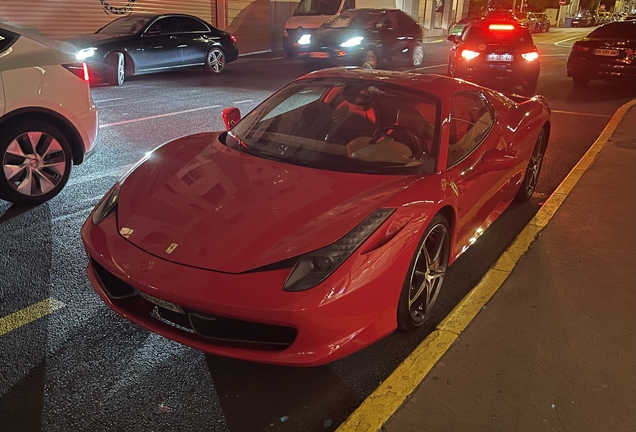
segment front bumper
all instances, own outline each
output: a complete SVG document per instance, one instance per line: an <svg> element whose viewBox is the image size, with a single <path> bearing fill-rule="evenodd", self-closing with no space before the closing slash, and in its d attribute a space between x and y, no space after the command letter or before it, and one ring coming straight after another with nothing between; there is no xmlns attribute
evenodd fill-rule
<svg viewBox="0 0 636 432"><path fill-rule="evenodd" d="M390 243L364 255L356 253L319 286L302 292L286 292L281 289L291 269L228 274L180 265L151 255L133 245L117 233L116 218L111 215L96 227L89 218L82 228L82 238L89 257L88 277L97 293L108 306L131 321L147 329L199 350L218 355L259 362L283 365L318 366L353 353L390 333L397 327L396 308L403 281L417 243L417 236L403 229ZM256 341L230 337L211 337L193 324L188 331L187 325L192 313L212 322L216 320L231 323L223 331L234 331L237 325L249 329L263 329L270 339L256 334ZM145 300L138 292L178 305L187 313L187 319ZM128 288L123 291L107 287L109 276L104 271ZM119 293L127 294L122 298L117 298ZM368 268L375 269L369 275Z"/></svg>
<svg viewBox="0 0 636 432"><path fill-rule="evenodd" d="M335 47L324 47L319 49L310 47L311 46L303 47L301 46L298 50L298 58L305 60L317 61L339 65L356 65L361 64L367 49L363 47L353 47L349 48Z"/></svg>

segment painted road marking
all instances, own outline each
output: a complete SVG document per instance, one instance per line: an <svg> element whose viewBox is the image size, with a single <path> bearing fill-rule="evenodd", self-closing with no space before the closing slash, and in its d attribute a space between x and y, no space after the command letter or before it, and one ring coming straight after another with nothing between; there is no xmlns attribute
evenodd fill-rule
<svg viewBox="0 0 636 432"><path fill-rule="evenodd" d="M248 100L244 100L233 102L230 103L232 104L239 104L253 102L253 100L249 99Z"/></svg>
<svg viewBox="0 0 636 432"><path fill-rule="evenodd" d="M564 46L560 45L561 43L569 41L575 39L579 39L583 37L582 35L578 35L576 36L575 36L558 41L554 43L555 46L564 47L566 48L571 47L572 44Z"/></svg>
<svg viewBox="0 0 636 432"><path fill-rule="evenodd" d="M50 297L4 317L0 318L0 337L10 332L48 315L66 306L64 303L56 299Z"/></svg>
<svg viewBox="0 0 636 432"><path fill-rule="evenodd" d="M122 100L125 98L112 98L110 99L98 100L94 100L95 103L101 103L113 101Z"/></svg>
<svg viewBox="0 0 636 432"><path fill-rule="evenodd" d="M134 119L100 125L100 128L105 128L109 127L122 125L161 118L171 116L179 115L192 112L222 107L219 105L214 105L210 106L196 108L174 112L161 114L157 115Z"/></svg>
<svg viewBox="0 0 636 432"><path fill-rule="evenodd" d="M636 104L636 98L619 108L597 139L508 248L479 282L437 327L391 374L338 428L335 432L362 432L381 431L389 420L416 389L433 367L511 274L516 265L551 219L587 169L591 166L629 109Z"/></svg>
<svg viewBox="0 0 636 432"><path fill-rule="evenodd" d="M552 113L565 114L573 115L588 116L599 117L603 117L608 118L613 116L611 115L603 114L599 114L580 112L562 111L560 110L551 110Z"/></svg>

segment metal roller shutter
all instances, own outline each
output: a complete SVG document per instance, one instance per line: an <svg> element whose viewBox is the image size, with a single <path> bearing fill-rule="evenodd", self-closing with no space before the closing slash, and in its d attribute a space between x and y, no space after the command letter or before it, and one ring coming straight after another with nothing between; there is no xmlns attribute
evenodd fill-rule
<svg viewBox="0 0 636 432"><path fill-rule="evenodd" d="M81 34L93 33L106 24L121 16L133 13L181 13L194 15L217 27L216 0L190 0L186 2L182 0L28 0L0 0L0 20L17 25L34 29L47 36L53 38L62 39Z"/></svg>

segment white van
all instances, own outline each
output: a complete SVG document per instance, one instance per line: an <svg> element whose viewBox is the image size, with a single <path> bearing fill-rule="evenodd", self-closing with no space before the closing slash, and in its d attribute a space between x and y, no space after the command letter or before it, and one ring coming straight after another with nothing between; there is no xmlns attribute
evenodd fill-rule
<svg viewBox="0 0 636 432"><path fill-rule="evenodd" d="M316 30L324 23L330 21L341 12L350 9L371 8L378 9L382 8L393 9L397 8L395 0L301 0L294 14L287 20L283 33L283 46L288 56L293 58L297 56L298 39L304 34L310 34Z"/></svg>

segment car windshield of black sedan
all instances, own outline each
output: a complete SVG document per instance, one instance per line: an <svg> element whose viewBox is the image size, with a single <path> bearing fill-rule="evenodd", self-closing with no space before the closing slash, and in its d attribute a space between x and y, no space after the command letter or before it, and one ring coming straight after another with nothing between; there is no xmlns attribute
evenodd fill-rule
<svg viewBox="0 0 636 432"><path fill-rule="evenodd" d="M332 22L328 23L325 27L332 28L348 28L371 29L375 28L383 14L375 11L356 12L352 11L350 12L345 12L337 16Z"/></svg>
<svg viewBox="0 0 636 432"><path fill-rule="evenodd" d="M143 17L132 15L120 18L108 24L96 32L102 34L125 35L131 35L136 34L142 30L148 24L151 19L150 17Z"/></svg>
<svg viewBox="0 0 636 432"><path fill-rule="evenodd" d="M636 22L617 22L613 23L610 23L596 29L587 36L588 38L611 39L636 39Z"/></svg>
<svg viewBox="0 0 636 432"><path fill-rule="evenodd" d="M340 0L301 0L294 14L295 15L334 15L337 13L340 6Z"/></svg>
<svg viewBox="0 0 636 432"><path fill-rule="evenodd" d="M222 135L220 139L228 146L260 157L321 169L350 172L383 174L434 173L438 144L438 105L433 98L424 93L386 83L381 83L357 79L334 79L304 80L293 83L272 96L245 117L226 135Z"/></svg>

